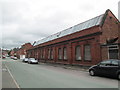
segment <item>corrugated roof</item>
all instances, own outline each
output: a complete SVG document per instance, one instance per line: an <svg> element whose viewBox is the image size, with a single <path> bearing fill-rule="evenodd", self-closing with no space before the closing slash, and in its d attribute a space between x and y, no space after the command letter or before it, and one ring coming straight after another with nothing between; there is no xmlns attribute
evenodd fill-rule
<svg viewBox="0 0 120 90"><path fill-rule="evenodd" d="M104 14L101 15L91 19L79 24L69 28L57 33L42 39L36 42L34 46L37 45L50 41L64 36L77 32L82 30L90 28L94 26L100 25L101 22L104 15Z"/></svg>

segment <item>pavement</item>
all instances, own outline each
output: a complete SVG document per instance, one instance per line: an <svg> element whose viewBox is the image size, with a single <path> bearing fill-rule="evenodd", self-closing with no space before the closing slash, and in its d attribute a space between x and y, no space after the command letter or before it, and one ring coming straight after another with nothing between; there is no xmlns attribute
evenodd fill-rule
<svg viewBox="0 0 120 90"><path fill-rule="evenodd" d="M118 88L118 81L114 79L105 78L101 77L93 77L89 76L88 72L86 71L89 69L87 69L80 68L77 66L61 65L54 64L54 65L46 63L41 63L37 65L38 64L30 64L24 63L20 60L14 60L8 59L3 61L3 66L4 70L3 74L5 73L7 66L8 72L6 72L6 75L3 75L3 83L3 87L7 87L7 88L12 86L13 89L13 87L28 88ZM11 83L11 85L6 84L8 83ZM4 67L5 65L6 67ZM10 70L10 74L9 72ZM7 81L9 82L6 82Z"/></svg>
<svg viewBox="0 0 120 90"><path fill-rule="evenodd" d="M14 80L10 74L10 73L4 63L2 65L2 88L18 88Z"/></svg>
<svg viewBox="0 0 120 90"><path fill-rule="evenodd" d="M88 70L90 66L86 66L76 65L62 64L52 63L41 63L40 61L39 65L44 65L56 67L67 69L73 70L82 71L88 72Z"/></svg>

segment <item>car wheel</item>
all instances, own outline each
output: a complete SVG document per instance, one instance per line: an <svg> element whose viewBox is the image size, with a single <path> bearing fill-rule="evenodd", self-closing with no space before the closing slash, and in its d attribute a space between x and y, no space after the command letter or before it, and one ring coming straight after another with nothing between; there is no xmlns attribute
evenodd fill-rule
<svg viewBox="0 0 120 90"><path fill-rule="evenodd" d="M95 76L95 71L94 70L90 70L89 73L91 76Z"/></svg>
<svg viewBox="0 0 120 90"><path fill-rule="evenodd" d="M118 80L120 80L120 72L118 75Z"/></svg>

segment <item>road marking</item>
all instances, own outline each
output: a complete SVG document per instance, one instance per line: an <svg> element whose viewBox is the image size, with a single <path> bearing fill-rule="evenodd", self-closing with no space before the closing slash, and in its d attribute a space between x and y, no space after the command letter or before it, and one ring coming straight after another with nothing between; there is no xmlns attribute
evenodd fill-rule
<svg viewBox="0 0 120 90"><path fill-rule="evenodd" d="M6 64L5 65L5 66L7 69L9 73L17 87L18 88L20 89L20 86L19 86L11 73Z"/></svg>

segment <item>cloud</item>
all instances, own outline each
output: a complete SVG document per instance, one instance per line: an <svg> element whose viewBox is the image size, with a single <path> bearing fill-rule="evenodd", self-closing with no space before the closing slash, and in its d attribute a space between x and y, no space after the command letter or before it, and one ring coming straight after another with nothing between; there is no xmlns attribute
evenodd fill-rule
<svg viewBox="0 0 120 90"><path fill-rule="evenodd" d="M91 0L93 1L86 0L80 1L82 0L1 0L0 3L0 16L2 20L2 22L0 22L0 26L2 26L2 36L3 46L10 49L10 48L17 47L18 47L27 42L29 42L33 43L33 42L50 35L58 32L65 29L82 22L86 20L90 19L96 16L104 13L106 9L110 8L117 17L117 2L120 0L115 0L111 2L112 1L106 0Z"/></svg>

